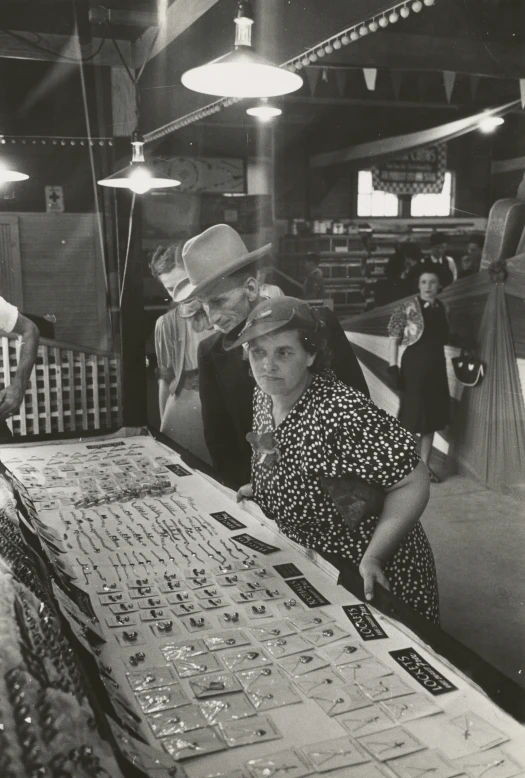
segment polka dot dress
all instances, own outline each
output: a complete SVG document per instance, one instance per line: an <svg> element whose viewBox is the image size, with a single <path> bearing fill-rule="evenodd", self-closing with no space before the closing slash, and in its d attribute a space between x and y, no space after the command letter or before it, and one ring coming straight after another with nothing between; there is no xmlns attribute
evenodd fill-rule
<svg viewBox="0 0 525 778"><path fill-rule="evenodd" d="M353 475L366 482L386 488L394 485L410 473L419 462L414 439L395 419L377 407L363 395L340 382L330 370L313 376L311 384L279 426L274 430L271 397L257 388L254 397L254 432L258 434L272 432L274 445L279 451L266 457L260 450L254 449L252 460L252 485L256 502L290 539L325 554L349 559L358 565L372 537L378 520L378 515L362 520L355 531L351 531L340 516L332 500L322 487L319 476ZM427 538L419 520L384 568L393 593L430 620L439 623L438 592L434 558Z"/></svg>

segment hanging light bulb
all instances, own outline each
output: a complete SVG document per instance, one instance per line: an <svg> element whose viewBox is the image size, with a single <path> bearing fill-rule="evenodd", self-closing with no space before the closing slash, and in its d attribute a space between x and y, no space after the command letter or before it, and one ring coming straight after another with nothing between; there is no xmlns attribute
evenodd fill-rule
<svg viewBox="0 0 525 778"><path fill-rule="evenodd" d="M496 128L504 123L504 118L500 116L488 116L481 119L478 126L481 131L486 134L493 132Z"/></svg>
<svg viewBox="0 0 525 778"><path fill-rule="evenodd" d="M380 27L385 28L387 27L389 22L387 17L385 16L381 16L378 22L380 26Z"/></svg>
<svg viewBox="0 0 525 778"><path fill-rule="evenodd" d="M405 4L400 10L400 14L403 18L407 18L408 17L410 13L410 9Z"/></svg>
<svg viewBox="0 0 525 778"><path fill-rule="evenodd" d="M0 185L5 183L26 180L30 177L27 174L18 172L11 169L3 162L0 161Z"/></svg>
<svg viewBox="0 0 525 778"><path fill-rule="evenodd" d="M125 168L104 179L97 181L99 185L116 188L125 188L129 189L136 194L144 194L152 189L174 187L180 185L181 182L175 179L160 177L154 174L145 163L143 149L144 143L139 133L135 131L132 138L132 162Z"/></svg>
<svg viewBox="0 0 525 778"><path fill-rule="evenodd" d="M394 10L390 13L389 18L389 22L393 24L396 23L399 19L399 15L396 10Z"/></svg>
<svg viewBox="0 0 525 778"><path fill-rule="evenodd" d="M415 13L419 13L422 10L423 6L421 0L415 0L415 1L412 5L412 9Z"/></svg>
<svg viewBox="0 0 525 778"><path fill-rule="evenodd" d="M253 19L251 4L248 0L239 0L237 8L235 42L235 47L233 51L205 65L188 70L182 76L181 80L184 86L196 92L220 96L249 97L270 97L294 92L304 84L302 78L298 75L275 65L254 52L251 45L251 38Z"/></svg>
<svg viewBox="0 0 525 778"><path fill-rule="evenodd" d="M282 114L282 110L276 106L268 102L268 98L262 98L258 104L246 109L247 114L255 117L261 121L266 122Z"/></svg>

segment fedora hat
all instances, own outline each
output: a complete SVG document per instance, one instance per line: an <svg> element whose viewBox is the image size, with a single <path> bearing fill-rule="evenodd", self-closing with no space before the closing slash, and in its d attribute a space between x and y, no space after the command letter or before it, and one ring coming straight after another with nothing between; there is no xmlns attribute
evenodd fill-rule
<svg viewBox="0 0 525 778"><path fill-rule="evenodd" d="M188 278L178 284L173 293L173 299L177 302L188 301L210 289L225 277L254 261L270 250L272 244L267 244L260 248L250 252L236 230L225 224L219 224L211 227L186 242L182 250L182 257Z"/></svg>

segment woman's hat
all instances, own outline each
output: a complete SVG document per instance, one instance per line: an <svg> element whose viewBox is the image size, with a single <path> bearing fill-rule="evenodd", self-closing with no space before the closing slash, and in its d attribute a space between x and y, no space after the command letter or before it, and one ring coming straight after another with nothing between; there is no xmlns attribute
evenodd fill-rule
<svg viewBox="0 0 525 778"><path fill-rule="evenodd" d="M211 227L186 242L182 250L182 257L188 278L178 284L173 293L173 299L177 302L187 301L209 290L225 277L256 260L271 249L271 243L250 252L239 234L231 227L225 224L219 224Z"/></svg>
<svg viewBox="0 0 525 778"><path fill-rule="evenodd" d="M267 299L258 304L250 313L241 332L236 336L232 333L224 338L224 349L230 350L238 347L256 338L274 331L284 329L299 329L314 333L319 329L319 319L315 310L306 302L296 298L283 296L283 297Z"/></svg>

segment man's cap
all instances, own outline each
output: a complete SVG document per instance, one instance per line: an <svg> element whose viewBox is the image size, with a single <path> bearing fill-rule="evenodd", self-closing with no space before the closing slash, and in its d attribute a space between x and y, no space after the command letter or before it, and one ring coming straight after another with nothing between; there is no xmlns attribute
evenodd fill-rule
<svg viewBox="0 0 525 778"><path fill-rule="evenodd" d="M267 253L271 248L271 244L267 244L253 251L249 251L241 237L233 228L225 224L219 224L213 226L196 236L188 240L183 246L182 255L187 277L177 285L173 292L173 299L177 302L188 301L208 291L223 279Z"/></svg>
<svg viewBox="0 0 525 778"><path fill-rule="evenodd" d="M305 301L292 297L282 296L284 297L267 299L258 304L250 313L242 330L236 337L233 332L224 337L224 350L230 350L238 347L256 338L281 329L298 329L313 333L317 332L319 328L319 319L315 310Z"/></svg>

